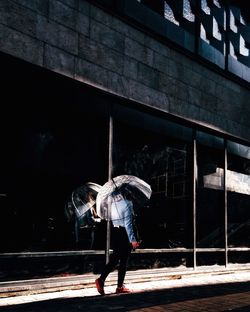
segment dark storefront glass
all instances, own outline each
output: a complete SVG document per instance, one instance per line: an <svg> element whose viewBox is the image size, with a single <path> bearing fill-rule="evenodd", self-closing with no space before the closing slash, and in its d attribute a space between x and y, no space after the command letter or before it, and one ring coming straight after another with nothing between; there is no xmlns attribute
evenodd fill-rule
<svg viewBox="0 0 250 312"><path fill-rule="evenodd" d="M171 122L142 113L116 106L114 114L114 161L113 176L124 174L129 174L137 176L144 180L151 185L153 193L150 200L146 206L138 210L137 217L139 231L142 241L141 248L165 248L190 247L192 238L192 223L191 188L191 178L192 158L190 150L191 140L191 130Z"/></svg>
<svg viewBox="0 0 250 312"><path fill-rule="evenodd" d="M79 85L66 78L16 60L10 59L7 68L3 66L1 74L4 78L2 89L6 94L1 111L0 137L1 141L0 170L1 215L0 220L0 252L46 251L69 250L96 248L105 248L105 228L99 223L96 235L95 246L91 246L91 230L87 228L78 229L78 243L76 239L74 222L67 220L64 208L65 204L73 189L89 181L102 184L106 181L108 174L108 107L104 99L101 100Z"/></svg>
<svg viewBox="0 0 250 312"><path fill-rule="evenodd" d="M202 266L207 265L205 266L214 265L225 265L225 252L224 250L222 251L214 251L206 252L208 251L201 252L197 252L196 256L196 260L197 266Z"/></svg>
<svg viewBox="0 0 250 312"><path fill-rule="evenodd" d="M198 131L197 134L197 160L198 176L196 198L197 207L196 214L196 247L201 249L210 248L225 248L225 225L224 176L224 164L225 160L224 147L224 142L222 138L217 137ZM225 263L225 258L223 253L215 253L214 251L209 253L199 252L198 251L196 260L198 266L204 265L223 264Z"/></svg>
<svg viewBox="0 0 250 312"><path fill-rule="evenodd" d="M201 132L197 132L197 157L198 173L197 196L197 217L196 221L197 231L197 248L222 248L225 246L224 223L224 146L223 139Z"/></svg>
<svg viewBox="0 0 250 312"><path fill-rule="evenodd" d="M135 175L149 183L152 188L152 196L147 204L136 212L142 252L132 254L129 269L154 268L167 266L174 267L192 267L195 254L197 265L225 264L226 247L228 247L228 263L249 263L250 233L250 148L230 141L227 145L227 197L224 188L224 174L225 152L223 139L200 131L197 132L197 163L196 214L193 216L193 157L192 128L166 119L152 111L147 113L129 107L123 102L66 78L9 57L1 58L8 66L2 66L3 83L2 87L5 103L2 107L0 129L1 148L0 161L0 252L3 256L0 260L0 275L3 280L35 276L50 276L60 272L78 273L97 272L103 264L107 230L105 221L98 222L94 228L89 227L75 228L74 220L68 220L65 211L65 204L69 199L73 190L88 181L102 185L107 181L109 166L109 127L110 115L113 119L113 161L112 176L127 174ZM57 251L72 252L65 256L58 257L49 253ZM18 258L3 258L6 253L17 252ZM96 251L88 255L81 255L77 251L87 252L91 249ZM30 251L30 257L23 258L18 255ZM32 252L42 252L42 257L34 257ZM196 252L193 254L194 238L196 237ZM227 238L225 238L225 223L227 219Z"/></svg>
<svg viewBox="0 0 250 312"><path fill-rule="evenodd" d="M193 257L192 252L188 252L187 250L183 251L174 250L167 252L161 252L159 249L159 252L152 252L148 251L147 253L136 253L131 255L129 262L129 270L141 269L145 269L152 268L152 269L168 267L169 268L176 268L182 270L183 268L188 269L192 269L192 259Z"/></svg>
<svg viewBox="0 0 250 312"><path fill-rule="evenodd" d="M228 248L241 247L250 247L250 148L230 141L228 143L228 164L227 179L228 201ZM236 254L230 253L229 262L233 262L237 260ZM241 260L238 261L243 261L243 254L241 254Z"/></svg>
<svg viewBox="0 0 250 312"><path fill-rule="evenodd" d="M237 265L244 264L249 264L250 262L250 251L235 251L229 250L228 255L228 261L231 265L234 264L239 264Z"/></svg>

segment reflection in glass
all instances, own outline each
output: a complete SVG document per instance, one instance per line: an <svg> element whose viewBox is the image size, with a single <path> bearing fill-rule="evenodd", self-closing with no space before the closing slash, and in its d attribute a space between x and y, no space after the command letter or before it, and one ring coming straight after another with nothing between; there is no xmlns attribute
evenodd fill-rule
<svg viewBox="0 0 250 312"><path fill-rule="evenodd" d="M142 248L169 248L186 247L191 245L190 240L192 236L190 208L191 189L190 184L191 177L189 144L177 139L170 138L165 131L157 132L158 126L163 120L157 123L153 123L151 118L144 115L144 122L133 126L132 119L128 119L131 123L122 122L118 115L114 124L114 169L113 176L124 174L129 174L137 176L150 184L153 192L150 200L146 208L138 211L138 226L142 240ZM121 118L124 120L124 111ZM172 127L167 127L169 131Z"/></svg>
<svg viewBox="0 0 250 312"><path fill-rule="evenodd" d="M250 195L250 175L243 174L228 170L227 173L227 190L233 192L241 193Z"/></svg>
<svg viewBox="0 0 250 312"><path fill-rule="evenodd" d="M243 18L242 14L240 14L240 23L245 26L247 25L247 24L244 17Z"/></svg>
<svg viewBox="0 0 250 312"><path fill-rule="evenodd" d="M175 18L173 11L170 6L166 3L166 2L165 0L164 7L164 17L171 22L179 26L179 23Z"/></svg>
<svg viewBox="0 0 250 312"><path fill-rule="evenodd" d="M221 8L221 6L219 2L219 0L213 0L213 4L219 8Z"/></svg>
<svg viewBox="0 0 250 312"><path fill-rule="evenodd" d="M227 172L227 190L233 192L241 193L250 195L250 176L245 174L239 173L229 170ZM216 170L214 173L206 175L203 176L203 183L205 188L218 189L224 189L224 169L220 168L216 168Z"/></svg>
<svg viewBox="0 0 250 312"><path fill-rule="evenodd" d="M203 25L202 24L201 22L200 27L200 38L204 40L205 42L210 43L209 39L207 39L207 36L206 31Z"/></svg>
<svg viewBox="0 0 250 312"><path fill-rule="evenodd" d="M194 22L195 18L194 14L192 13L190 4L189 0L184 0L183 5L183 17L191 22Z"/></svg>
<svg viewBox="0 0 250 312"><path fill-rule="evenodd" d="M250 175L250 148L246 146L229 142L228 147L229 152L228 155L228 173L227 177L228 199L228 243L229 247L250 247Z"/></svg>
<svg viewBox="0 0 250 312"><path fill-rule="evenodd" d="M236 25L236 20L234 15L231 9L230 11L230 30L234 32L235 33L239 32L238 31L238 29Z"/></svg>
<svg viewBox="0 0 250 312"><path fill-rule="evenodd" d="M230 55L236 59L237 59L237 57L234 46L233 45L231 41L229 44L229 47Z"/></svg>
<svg viewBox="0 0 250 312"><path fill-rule="evenodd" d="M216 168L214 172L210 174L206 175L203 176L203 180L204 188L216 189L219 190L219 189L222 190L224 189L224 169L220 168Z"/></svg>
<svg viewBox="0 0 250 312"><path fill-rule="evenodd" d="M207 0L201 0L201 9L208 15L212 14L211 13L210 7L208 5Z"/></svg>
<svg viewBox="0 0 250 312"><path fill-rule="evenodd" d="M217 39L218 40L222 40L222 35L219 29L218 23L217 22L215 18L213 16L213 37Z"/></svg>
<svg viewBox="0 0 250 312"><path fill-rule="evenodd" d="M216 247L224 247L224 180L224 170L222 169L224 166L224 159L223 140L201 132L198 132L197 137L197 156L198 174L197 197L197 213L196 211L197 218L196 222L197 226L197 247L201 248Z"/></svg>
<svg viewBox="0 0 250 312"><path fill-rule="evenodd" d="M250 49L246 48L246 42L242 36L241 34L239 37L240 41L239 46L239 53L244 56L249 56L249 50Z"/></svg>

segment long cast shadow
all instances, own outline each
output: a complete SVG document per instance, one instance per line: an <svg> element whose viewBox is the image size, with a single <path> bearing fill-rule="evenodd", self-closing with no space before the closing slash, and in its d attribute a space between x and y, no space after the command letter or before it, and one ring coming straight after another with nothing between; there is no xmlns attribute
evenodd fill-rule
<svg viewBox="0 0 250 312"><path fill-rule="evenodd" d="M97 312L114 311L121 312L152 307L156 305L161 305L180 302L188 300L192 300L204 298L234 294L250 291L250 281L248 282L242 282L222 284L184 287L160 290L146 291L139 293L135 293L118 295L98 296L78 298L54 299L31 303L10 306L0 307L0 311L17 312L56 312L71 312L80 311ZM250 297L248 307L229 310L236 312L250 312Z"/></svg>

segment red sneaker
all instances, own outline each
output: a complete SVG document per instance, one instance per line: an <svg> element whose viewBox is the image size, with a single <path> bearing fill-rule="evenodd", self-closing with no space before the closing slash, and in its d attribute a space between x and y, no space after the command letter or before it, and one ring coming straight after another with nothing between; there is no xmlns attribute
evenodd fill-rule
<svg viewBox="0 0 250 312"><path fill-rule="evenodd" d="M130 293L131 291L123 285L124 286L118 287L116 288L116 292L117 294L122 293Z"/></svg>
<svg viewBox="0 0 250 312"><path fill-rule="evenodd" d="M104 282L99 278L95 280L95 284L98 292L102 295L105 295L104 288Z"/></svg>

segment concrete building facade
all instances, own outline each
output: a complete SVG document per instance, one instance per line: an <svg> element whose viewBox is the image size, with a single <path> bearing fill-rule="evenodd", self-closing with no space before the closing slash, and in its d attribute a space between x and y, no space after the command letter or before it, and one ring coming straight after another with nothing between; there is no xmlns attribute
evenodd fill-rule
<svg viewBox="0 0 250 312"><path fill-rule="evenodd" d="M249 105L248 88L217 73L158 40L151 35L136 28L127 22L87 1L73 1L3 1L1 5L1 51L37 65L59 73L128 99L201 123L249 140Z"/></svg>
<svg viewBox="0 0 250 312"><path fill-rule="evenodd" d="M234 17L236 30L233 35L245 39L244 47L248 52L237 51L235 40L229 36L229 40L222 49L225 53L207 50L206 44L212 46L212 40L208 40L209 30L205 31L207 37L196 41L197 28L193 33L183 30L181 34L175 29L182 29L180 24L177 26L166 18L168 8L175 10L171 1L165 1L165 10L162 15L152 6L152 2L131 0L115 1L61 0L3 0L0 4L0 52L1 66L4 70L1 76L5 88L8 84L8 93L3 105L8 106L19 107L18 114L22 118L22 102L18 103L8 94L18 86L27 93L36 85L36 93L28 101L35 113L36 102L42 97L46 102L46 111L43 116L44 121L52 108L54 101L59 101L54 116L60 115L60 97L64 97L67 87L67 81L61 85L57 82L57 91L50 96L49 90L53 90L53 80L65 79L71 84L77 83L80 89L79 94L87 94L88 100L83 100L81 105L90 105L92 109L103 100L107 106L112 102L114 107L124 104L150 115L158 114L162 118L182 124L186 127L204 132L223 140L218 150L223 151L219 158L222 165L217 165L216 170L208 171L204 185L213 189L219 189L218 179L222 179L221 187L223 200L225 176L221 170L228 164L224 162L224 140L229 140L229 149L232 141L248 150L239 156L249 160L250 124L250 70L248 66L249 54L247 37L242 29L248 29L248 21L242 22L243 16L240 9L232 3L228 15ZM123 115L127 118L136 119L132 123L136 128L143 119L146 124L149 117L140 117L122 109L118 112L114 111L114 116ZM207 248L219 248L214 252L223 253L222 259L224 264L224 251L228 262L228 238L224 238L222 245L203 245ZM223 9L223 1L215 1L211 4L207 0L206 8L218 12ZM8 252L10 257L28 249L2 248L2 254ZM103 183L108 177L108 150L105 159L106 166L102 177L96 182ZM102 144L108 146L108 115L104 125L105 139ZM172 247L185 247L189 253L194 251L197 246L189 245L183 246L176 243ZM224 204L222 204L222 232L228 231L229 225L224 226ZM72 98L69 90L64 112L70 108ZM245 247L248 260L250 247L248 241L234 248ZM79 178L66 189L68 193L82 179ZM249 215L244 204L241 212L247 219ZM249 177L248 171L240 171L242 179ZM190 203L191 211L199 206L197 198L196 204ZM169 132L162 127L159 123L158 133ZM206 151L202 151L202 160L197 159L197 164L205 159ZM228 35L225 27L222 32L225 42ZM196 135L196 141L202 145L202 136ZM244 192L245 201L249 203L249 192ZM195 5L195 1L189 1L189 10ZM98 127L93 120L89 121L89 126ZM115 162L119 163L118 151L114 156ZM191 215L190 220L192 230L195 222ZM191 164L188 172L195 172L194 166ZM191 154L195 156L193 146L190 142ZM23 80L27 79L30 85L25 87ZM132 173L124 168L118 172ZM233 24L227 25L233 33ZM205 213L199 222L205 222ZM38 247L27 251L40 251ZM92 94L98 94L98 99L93 98ZM192 180L195 174L191 174L188 179ZM116 132L122 136L122 129ZM186 1L181 1L184 9ZM200 150L196 145L195 153ZM178 23L178 16L174 15L175 19ZM189 236L193 238L193 229ZM222 263L218 260L210 263ZM246 61L241 61L245 54ZM156 129L158 122L153 122ZM7 137L7 141L11 140L12 136ZM212 234L217 229L210 229ZM194 191L198 195L198 187ZM179 152L178 160L182 159ZM231 161L228 154L227 162ZM49 83L46 77L51 77ZM76 122L81 123L80 117ZM39 75L40 71L46 74ZM237 32L242 31L242 36ZM149 135L145 133L142 137Z"/></svg>

